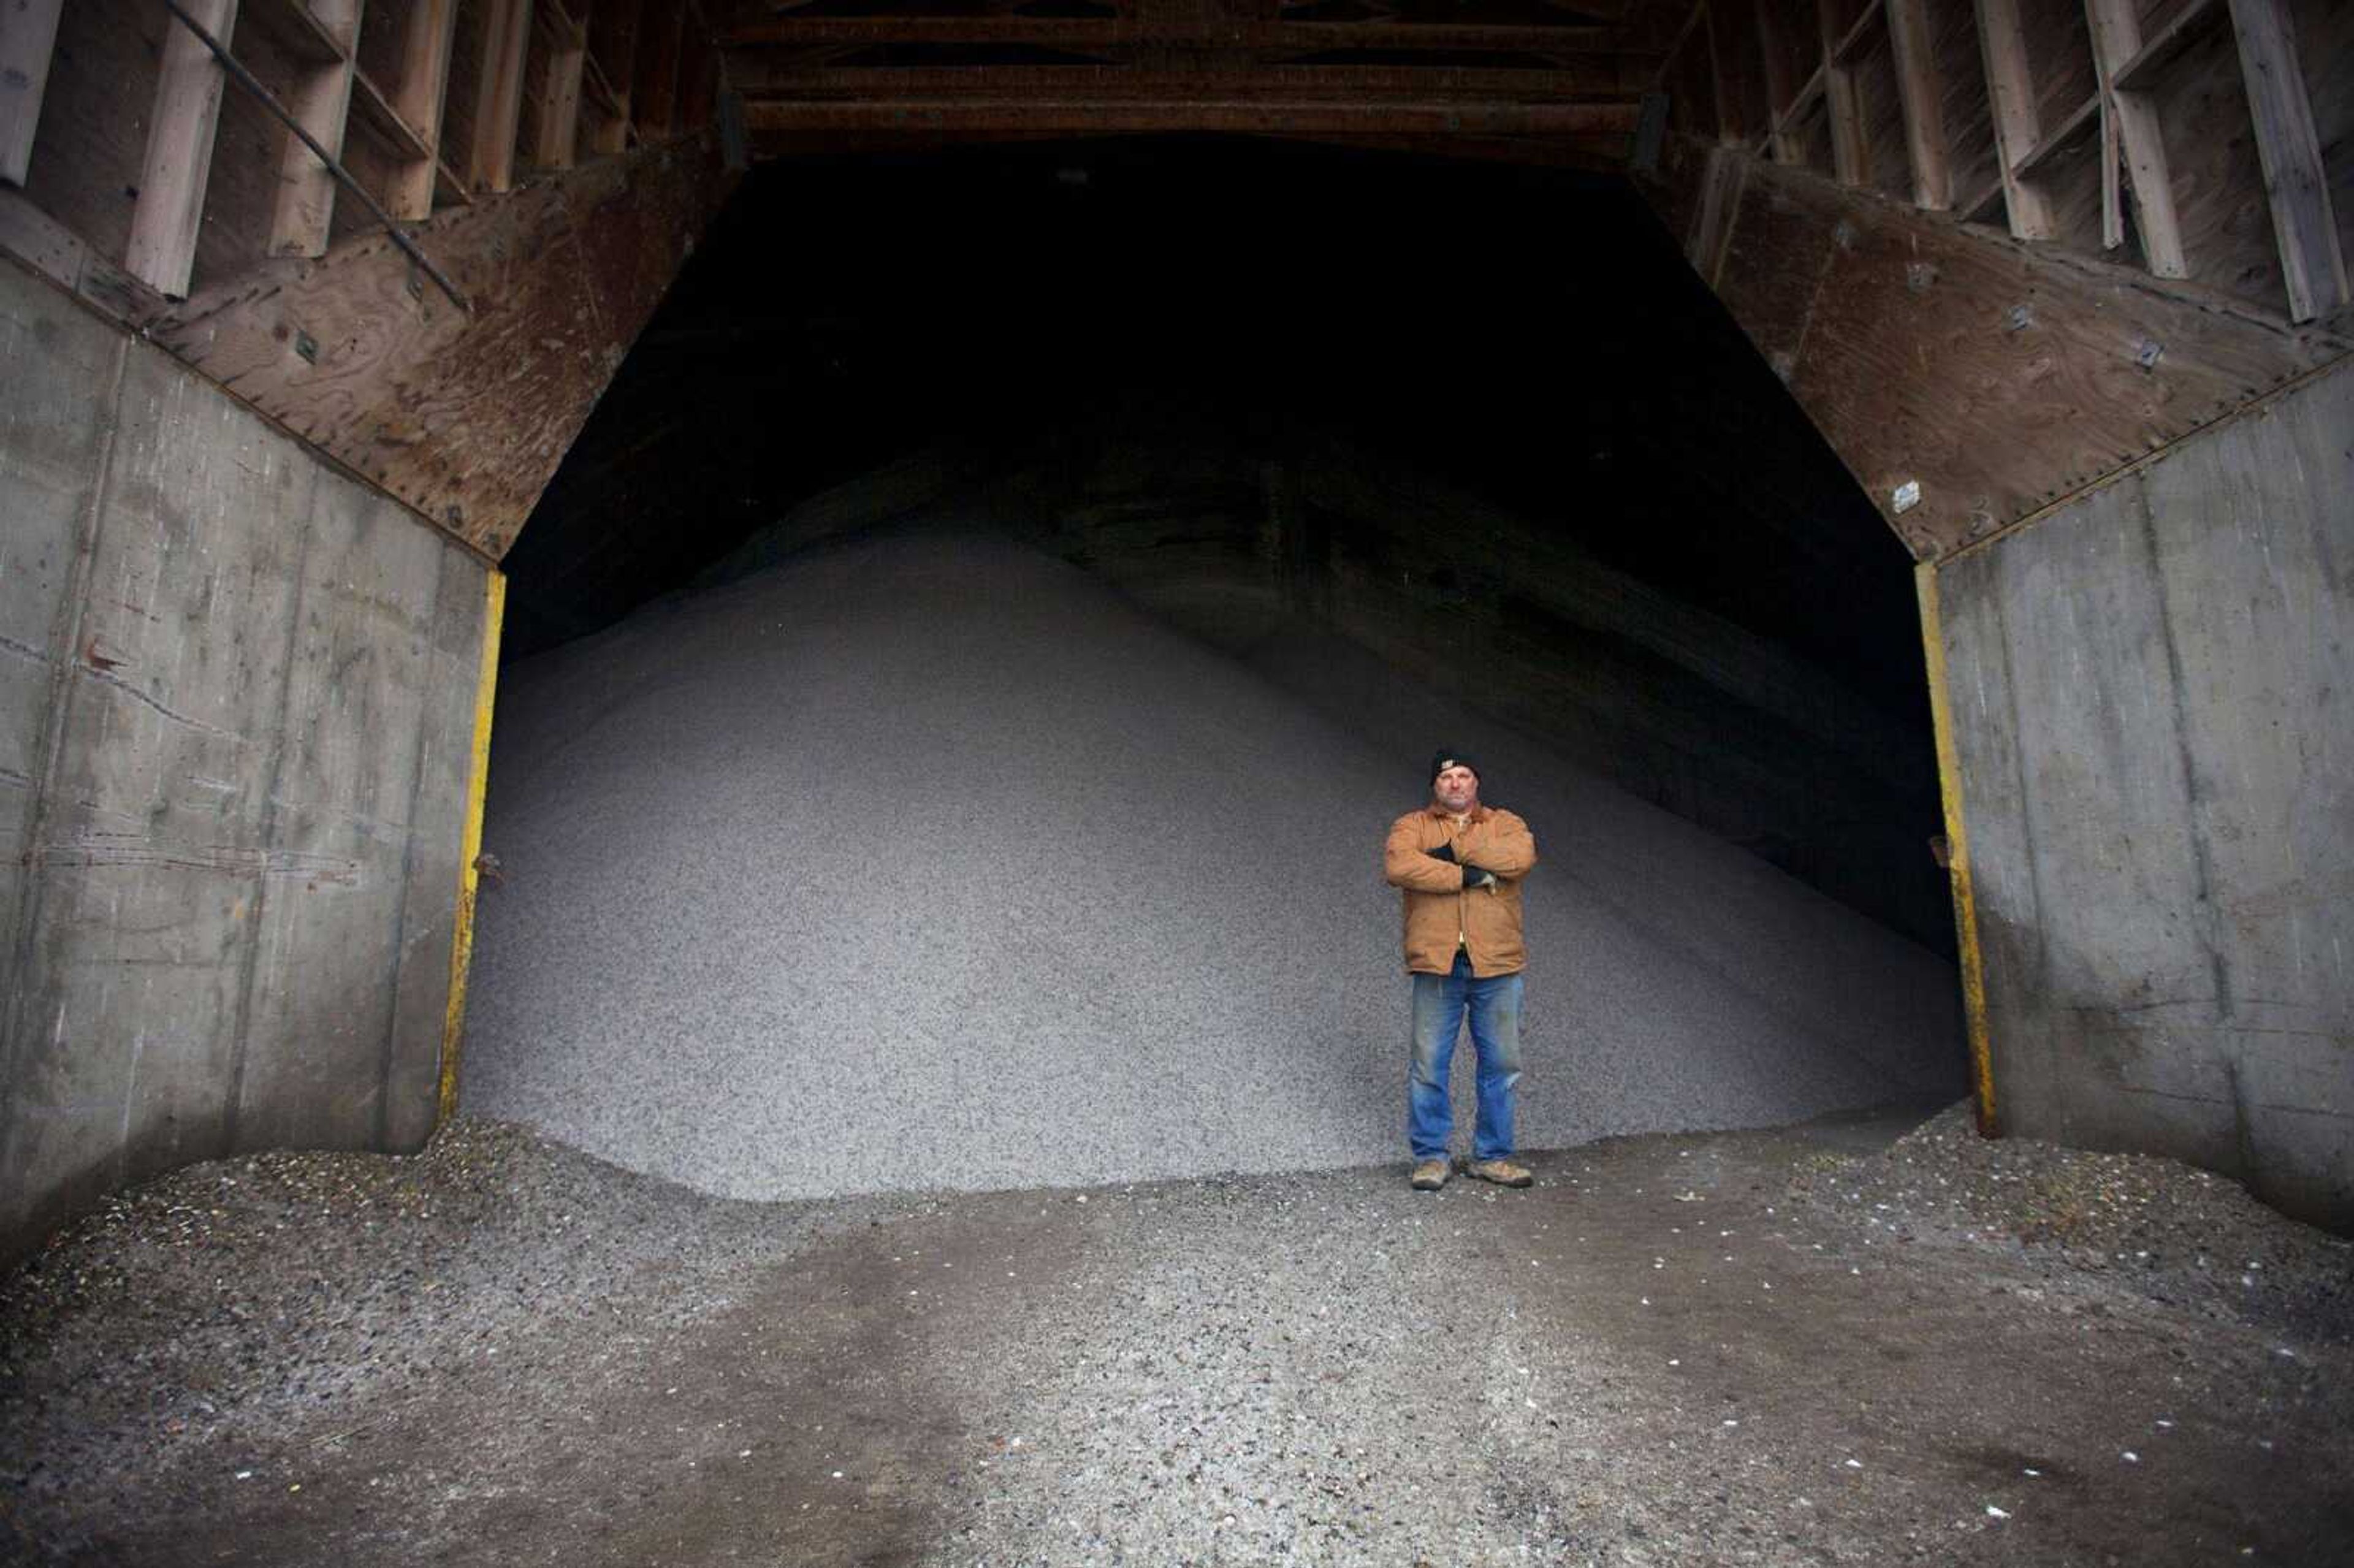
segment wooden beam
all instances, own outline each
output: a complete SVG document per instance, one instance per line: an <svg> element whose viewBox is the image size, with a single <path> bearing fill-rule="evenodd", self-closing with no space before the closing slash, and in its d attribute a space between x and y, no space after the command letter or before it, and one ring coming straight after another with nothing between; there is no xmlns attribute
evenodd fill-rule
<svg viewBox="0 0 2354 1568"><path fill-rule="evenodd" d="M1935 212L1946 209L1952 202L1952 178L1948 135L1944 117L1942 80L1935 58L1925 0L1884 0L1901 111L1905 130L1914 205Z"/></svg>
<svg viewBox="0 0 2354 1568"><path fill-rule="evenodd" d="M755 133L864 132L883 131L1093 134L1173 133L1511 135L1589 137L1621 143L1634 132L1639 114L1637 103L1532 103L1438 97L1397 99L1240 97L1193 100L1175 93L1106 93L1084 96L983 95L759 101L746 104L746 123Z"/></svg>
<svg viewBox="0 0 2354 1568"><path fill-rule="evenodd" d="M2105 163L2105 176L2113 183L2119 161L2126 170L2133 196L2137 229L2146 261L2155 275L2174 280L2190 276L2180 233L2168 164L2156 108L2145 94L2118 85L2121 69L2138 57L2143 49L2136 0L2084 0L2094 56L2115 142L2115 155Z"/></svg>
<svg viewBox="0 0 2354 1568"><path fill-rule="evenodd" d="M1768 128L1770 110L1761 115L1763 90L1755 33L1747 17L1749 0L1709 0L1706 19L1718 96L1720 140L1732 144L1745 144Z"/></svg>
<svg viewBox="0 0 2354 1568"><path fill-rule="evenodd" d="M333 154L340 158L348 121L362 0L294 0L295 7L318 26L320 37L337 51L330 59L301 69L285 101L288 108L307 132ZM283 135L279 156L279 188L275 198L268 251L272 256L314 257L325 253L331 232L337 185L325 164L292 132Z"/></svg>
<svg viewBox="0 0 2354 1568"><path fill-rule="evenodd" d="M0 184L21 187L27 176L63 0L0 0Z"/></svg>
<svg viewBox="0 0 2354 1568"><path fill-rule="evenodd" d="M2158 70L2210 24L2225 13L2220 0L2187 0L2161 26L2147 34L2140 47L2113 72L2113 83L2121 90L2144 90L2151 85Z"/></svg>
<svg viewBox="0 0 2354 1568"><path fill-rule="evenodd" d="M2040 189L2018 175L2018 164L2038 146L2040 136L2032 78L2016 0L1975 0L1976 16L1989 95L1998 164L2011 233L2020 238L2050 238L2055 229L2049 204Z"/></svg>
<svg viewBox="0 0 2354 1568"><path fill-rule="evenodd" d="M1830 62L1845 67L1865 49L1871 38L1882 24L1884 12L1882 0L1868 0L1844 34L1833 41L1830 37L1831 13L1829 5L1819 0L1821 9L1819 14Z"/></svg>
<svg viewBox="0 0 2354 1568"><path fill-rule="evenodd" d="M1797 137L1786 130L1803 106L1803 95L1790 80L1787 63L1780 44L1779 21L1768 0L1751 0L1766 91L1768 144L1777 163L1797 164L1803 160L1803 149Z"/></svg>
<svg viewBox="0 0 2354 1568"><path fill-rule="evenodd" d="M641 24L638 69L632 94L632 117L640 141L662 140L671 134L678 100L679 77L684 51L686 14L683 7L663 5L642 17Z"/></svg>
<svg viewBox="0 0 2354 1568"><path fill-rule="evenodd" d="M546 69L537 106L537 119L534 163L542 168L567 169L576 162L584 69L587 58L587 31L585 26L572 23L546 37Z"/></svg>
<svg viewBox="0 0 2354 1568"><path fill-rule="evenodd" d="M2056 155L2074 142L2075 138L2098 120L2103 104L2097 91L2078 103L2052 130L2031 144L2010 167L2014 179L2021 183L2036 178Z"/></svg>
<svg viewBox="0 0 2354 1568"><path fill-rule="evenodd" d="M1824 92L1825 71L1819 66L1798 90L1786 110L1776 118L1767 140L1777 162L1804 166L1804 146L1797 128Z"/></svg>
<svg viewBox="0 0 2354 1568"><path fill-rule="evenodd" d="M481 16L480 66L465 181L471 189L501 192L511 189L523 95L523 80L533 12L532 0L487 0Z"/></svg>
<svg viewBox="0 0 2354 1568"><path fill-rule="evenodd" d="M2244 80L2272 212L2292 320L2302 322L2335 313L2349 301L2348 267L2340 245L2311 102L2298 58L2293 21L2285 0L2229 0Z"/></svg>
<svg viewBox="0 0 2354 1568"><path fill-rule="evenodd" d="M1528 69L1448 69L1430 67L1341 65L1161 70L1088 65L877 68L833 67L770 69L739 90L748 104L813 100L885 100L1027 94L1157 98L1188 101L1258 97L1327 99L1404 97L1492 101L1632 103L1634 96L1576 91L1559 72Z"/></svg>
<svg viewBox="0 0 2354 1568"><path fill-rule="evenodd" d="M1384 21L1349 22L1288 22L1205 20L1145 23L1134 18L1052 18L1004 14L970 16L786 16L739 25L721 40L728 51L852 45L1013 44L1087 52L1106 52L1143 43L1216 48L1223 51L1301 55L1351 49L1629 54L1658 59L1657 51L1638 47L1617 27L1569 24L1502 24Z"/></svg>
<svg viewBox="0 0 2354 1568"><path fill-rule="evenodd" d="M333 4L331 0L247 0L241 18L249 29L257 28L270 36L294 61L304 67L330 64L348 58L354 47L354 35L349 28L339 26L332 19L356 6Z"/></svg>
<svg viewBox="0 0 2354 1568"><path fill-rule="evenodd" d="M399 78L392 91L391 105L422 145L425 156L406 161L394 174L385 205L397 218L416 219L430 216L437 180L440 134L458 11L458 0L413 0L403 34Z"/></svg>
<svg viewBox="0 0 2354 1568"><path fill-rule="evenodd" d="M607 114L593 141L599 154L615 154L627 148L632 127L631 94L635 74L641 20L641 0L596 0L588 34L589 56L586 76Z"/></svg>
<svg viewBox="0 0 2354 1568"><path fill-rule="evenodd" d="M353 121L374 136L398 160L408 162L430 160L433 152L420 131L408 122L388 94L385 93L366 71L354 70L351 104Z"/></svg>
<svg viewBox="0 0 2354 1568"><path fill-rule="evenodd" d="M1823 56L1820 68L1830 133L1835 176L1842 185L1860 186L1868 183L1871 172L1870 146L1856 84L1850 68L1841 60L1842 40L1833 35L1834 17L1829 0L1817 0L1816 8ZM1858 29L1874 18L1869 11L1857 24Z"/></svg>
<svg viewBox="0 0 2354 1568"><path fill-rule="evenodd" d="M167 26L125 262L130 273L167 297L186 296L189 288L226 73L204 42L175 20ZM237 14L237 0L188 0L186 11L216 41L228 45Z"/></svg>

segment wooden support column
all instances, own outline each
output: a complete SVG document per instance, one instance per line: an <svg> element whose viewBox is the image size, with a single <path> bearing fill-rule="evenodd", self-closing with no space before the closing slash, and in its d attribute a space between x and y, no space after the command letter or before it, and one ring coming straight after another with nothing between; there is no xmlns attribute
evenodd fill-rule
<svg viewBox="0 0 2354 1568"><path fill-rule="evenodd" d="M340 157L348 119L362 0L312 0L307 11L317 26L315 56L302 67L287 97L287 107L307 132L331 154ZM325 165L291 132L281 139L278 193L274 203L269 254L286 257L315 257L324 254L331 232L337 185Z"/></svg>
<svg viewBox="0 0 2354 1568"><path fill-rule="evenodd" d="M642 17L638 70L632 100L635 127L641 142L664 139L671 133L677 106L686 13L682 5L662 5Z"/></svg>
<svg viewBox="0 0 2354 1568"><path fill-rule="evenodd" d="M1729 14L1739 0L1712 0L1702 7L1702 21L1711 64L1711 81L1719 140L1734 145L1746 142L1759 128L1751 122L1743 89L1745 75L1754 73L1754 64L1749 51L1754 40L1744 29L1726 25Z"/></svg>
<svg viewBox="0 0 2354 1568"><path fill-rule="evenodd" d="M1771 154L1776 162L1796 164L1803 162L1803 145L1790 125L1803 94L1800 85L1790 80L1787 61L1780 47L1779 22L1770 0L1755 0L1755 34L1761 55L1770 130L1768 140Z"/></svg>
<svg viewBox="0 0 2354 1568"><path fill-rule="evenodd" d="M1818 0L1817 10L1821 52L1821 68L1836 179L1842 185L1860 187L1869 181L1871 170L1869 142L1863 122L1860 99L1852 70L1840 58L1840 31L1831 0Z"/></svg>
<svg viewBox="0 0 2354 1568"><path fill-rule="evenodd" d="M1943 113L1941 79L1934 57L1925 0L1884 0L1901 111L1905 129L1914 204L1927 210L1946 211L1953 200L1949 144Z"/></svg>
<svg viewBox="0 0 2354 1568"><path fill-rule="evenodd" d="M563 169L571 167L576 160L583 75L587 58L587 25L565 16L557 20L552 7L542 7L540 16L545 26L547 53L546 71L538 102L534 162L543 168Z"/></svg>
<svg viewBox="0 0 2354 1568"><path fill-rule="evenodd" d="M2230 5L2293 319L2301 322L2331 313L2349 302L2349 275L2338 236L2310 98L2298 59L2293 22L2285 0L2231 0Z"/></svg>
<svg viewBox="0 0 2354 1568"><path fill-rule="evenodd" d="M384 204L395 217L416 220L431 215L450 64L458 11L457 0L413 0L403 39L400 79L392 104L400 120L415 133L425 155L402 163L393 178Z"/></svg>
<svg viewBox="0 0 2354 1568"><path fill-rule="evenodd" d="M2117 85L2116 72L2141 51L2143 42L2135 0L2085 0L2085 10L2096 70L2121 159L2130 185L2142 250L2151 271L2162 278L2183 279L2190 276L2178 222L2169 171L2156 109L2144 93Z"/></svg>
<svg viewBox="0 0 2354 1568"><path fill-rule="evenodd" d="M533 11L532 0L488 0L481 14L480 69L465 181L469 190L503 192L511 188L523 94L523 79Z"/></svg>
<svg viewBox="0 0 2354 1568"><path fill-rule="evenodd" d="M592 144L599 154L614 154L627 150L632 121L631 90L635 78L641 16L641 0L596 0L589 33L590 66L605 85L608 116L600 124Z"/></svg>
<svg viewBox="0 0 2354 1568"><path fill-rule="evenodd" d="M226 73L209 50L188 28L175 21L167 26L125 264L132 275L168 297L185 297L189 288ZM216 39L227 45L236 19L237 0L191 0L187 13Z"/></svg>
<svg viewBox="0 0 2354 1568"><path fill-rule="evenodd" d="M2050 238L2054 231L2050 207L2041 191L2019 174L2019 166L2036 148L2041 138L2033 85L2016 0L1976 0L1976 15L1988 89L1999 168L2011 233L2020 238Z"/></svg>
<svg viewBox="0 0 2354 1568"><path fill-rule="evenodd" d="M0 0L0 183L21 187L27 176L63 0Z"/></svg>

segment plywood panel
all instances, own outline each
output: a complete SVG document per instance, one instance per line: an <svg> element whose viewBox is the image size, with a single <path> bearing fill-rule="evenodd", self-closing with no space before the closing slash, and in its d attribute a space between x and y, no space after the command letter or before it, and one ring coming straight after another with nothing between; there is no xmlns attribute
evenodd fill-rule
<svg viewBox="0 0 2354 1568"><path fill-rule="evenodd" d="M1751 159L1718 293L1909 547L1922 556L1941 556L2115 471L2301 373L2354 351L2345 336L2282 326L2219 308L2211 297L2172 297L2142 273L2062 258L1905 208L1850 195L1818 178ZM1661 185L1699 179L1702 155L1678 140L1662 164ZM1920 504L1898 514L1893 496L1907 482L1920 485Z"/></svg>
<svg viewBox="0 0 2354 1568"><path fill-rule="evenodd" d="M555 177L477 208L448 210L417 229L419 243L478 305L472 318L457 312L384 237L363 239L316 263L271 262L242 286L192 302L155 333L175 353L492 558L504 553L626 349L732 182L704 138Z"/></svg>

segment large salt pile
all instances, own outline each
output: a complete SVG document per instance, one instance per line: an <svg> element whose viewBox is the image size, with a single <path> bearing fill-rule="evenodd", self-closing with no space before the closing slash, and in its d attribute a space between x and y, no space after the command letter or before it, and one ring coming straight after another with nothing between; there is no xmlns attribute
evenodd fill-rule
<svg viewBox="0 0 2354 1568"><path fill-rule="evenodd" d="M504 874L484 895L465 1058L467 1108L524 1121L610 1160L726 1195L769 1198L924 1187L975 1188L1332 1166L1402 1159L1406 987L1397 957L1397 895L1381 882L1377 849L1389 821L1422 800L1432 746L1489 747L1488 797L1532 820L1544 860L1526 888L1532 946L1520 1142L1533 1150L1628 1131L1770 1124L1959 1084L1951 967L1692 827L1524 747L1494 741L1459 714L1367 715L1348 725L1254 671L1155 623L1076 569L989 535L924 532L822 549L717 590L670 601L512 671L501 692L486 840Z"/></svg>

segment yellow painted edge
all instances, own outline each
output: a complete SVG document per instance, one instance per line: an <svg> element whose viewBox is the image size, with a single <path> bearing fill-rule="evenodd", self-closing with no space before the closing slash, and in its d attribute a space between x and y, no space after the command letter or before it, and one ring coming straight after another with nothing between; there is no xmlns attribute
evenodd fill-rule
<svg viewBox="0 0 2354 1568"><path fill-rule="evenodd" d="M1978 1131L1987 1138L1999 1137L1983 970L1956 739L1954 733L1935 563L1920 563L1914 570L1927 671L1959 954L1960 975Z"/></svg>
<svg viewBox="0 0 2354 1568"><path fill-rule="evenodd" d="M493 568L487 576L485 618L471 755L471 776L461 847L461 869L453 941L450 988L442 1041L436 1128L445 1125L457 1112L461 1051L479 880L477 862L481 853L490 744L506 587L504 575Z"/></svg>

